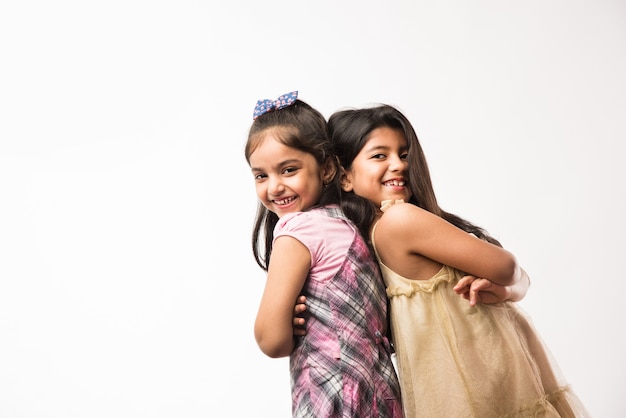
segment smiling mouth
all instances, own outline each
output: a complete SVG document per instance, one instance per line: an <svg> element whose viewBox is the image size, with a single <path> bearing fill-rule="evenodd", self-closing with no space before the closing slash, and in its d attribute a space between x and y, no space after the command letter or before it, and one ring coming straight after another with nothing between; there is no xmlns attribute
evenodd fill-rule
<svg viewBox="0 0 626 418"><path fill-rule="evenodd" d="M407 183L403 180L390 180L383 183L386 186L405 186L406 184Z"/></svg>
<svg viewBox="0 0 626 418"><path fill-rule="evenodd" d="M289 198L278 200L273 200L273 203L281 206L286 205L292 202L297 198L295 197L289 197Z"/></svg>

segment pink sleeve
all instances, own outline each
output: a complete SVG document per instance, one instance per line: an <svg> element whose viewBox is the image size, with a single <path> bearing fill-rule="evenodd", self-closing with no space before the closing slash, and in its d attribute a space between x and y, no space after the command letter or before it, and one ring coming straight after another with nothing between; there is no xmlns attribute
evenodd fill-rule
<svg viewBox="0 0 626 418"><path fill-rule="evenodd" d="M313 211L292 213L282 217L277 224L274 231L274 240L280 236L290 236L300 241L308 248L311 255L311 268L310 275L313 280L324 281L332 278L342 265L345 260L348 251L353 241L356 230L343 221Z"/></svg>
<svg viewBox="0 0 626 418"><path fill-rule="evenodd" d="M320 225L317 225L310 213L304 212L297 212L288 214L279 219L274 231L274 240L280 236L290 236L298 240L309 249L313 263L317 260L316 256L319 252L320 245L323 237L320 231Z"/></svg>

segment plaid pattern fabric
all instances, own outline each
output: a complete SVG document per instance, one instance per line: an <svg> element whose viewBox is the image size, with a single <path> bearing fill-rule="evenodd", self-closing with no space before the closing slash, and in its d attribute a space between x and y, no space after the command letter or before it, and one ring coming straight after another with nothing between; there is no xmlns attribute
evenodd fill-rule
<svg viewBox="0 0 626 418"><path fill-rule="evenodd" d="M307 297L307 336L299 337L297 346L290 358L290 366L294 417L321 418L339 417L352 418L369 417L402 418L399 383L391 360L389 343L385 336L387 308L385 288L378 265L361 236L357 233L343 264L334 278L325 284L307 280L303 292ZM322 208L326 215L348 221L338 208Z"/></svg>

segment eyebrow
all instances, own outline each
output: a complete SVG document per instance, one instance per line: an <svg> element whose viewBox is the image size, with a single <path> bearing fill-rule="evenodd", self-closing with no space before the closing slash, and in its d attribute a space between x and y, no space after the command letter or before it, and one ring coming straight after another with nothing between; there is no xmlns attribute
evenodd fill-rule
<svg viewBox="0 0 626 418"><path fill-rule="evenodd" d="M272 168L279 167L283 167L287 165L300 163L303 161L299 159L288 159L286 160L280 161L279 163L272 165ZM252 172L253 171L264 171L263 169L255 167L251 167Z"/></svg>
<svg viewBox="0 0 626 418"><path fill-rule="evenodd" d="M389 151L394 147L386 145L374 145L372 146L363 148L364 152L370 153L376 151ZM407 144L406 146L400 147L399 151L406 151L410 148Z"/></svg>
<svg viewBox="0 0 626 418"><path fill-rule="evenodd" d="M379 150L390 150L391 148L391 147L383 145L374 145L376 146L372 146L364 148L364 151L369 152L367 153Z"/></svg>

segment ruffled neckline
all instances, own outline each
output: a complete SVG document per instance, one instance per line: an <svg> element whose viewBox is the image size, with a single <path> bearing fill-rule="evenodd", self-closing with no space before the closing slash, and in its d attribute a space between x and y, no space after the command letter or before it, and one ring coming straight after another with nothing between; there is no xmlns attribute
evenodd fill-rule
<svg viewBox="0 0 626 418"><path fill-rule="evenodd" d="M384 212L390 207L396 204L403 203L405 203L403 199L399 199L395 200L383 200L381 203L380 211Z"/></svg>

